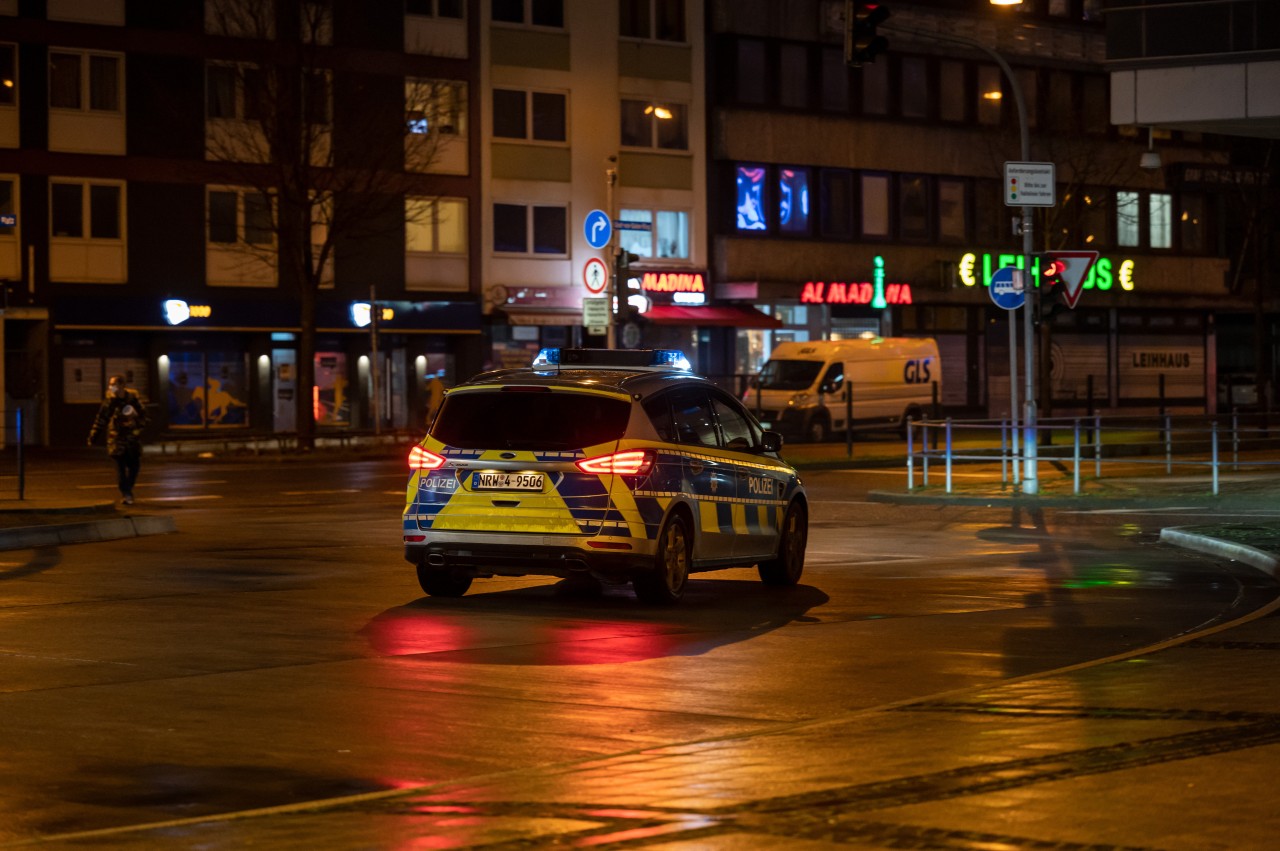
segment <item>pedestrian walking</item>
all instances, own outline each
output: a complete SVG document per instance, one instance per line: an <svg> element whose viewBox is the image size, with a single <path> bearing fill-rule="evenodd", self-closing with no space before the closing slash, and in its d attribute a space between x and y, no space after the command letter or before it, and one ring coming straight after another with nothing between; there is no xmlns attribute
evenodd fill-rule
<svg viewBox="0 0 1280 851"><path fill-rule="evenodd" d="M141 433L147 424L145 408L137 392L128 387L124 375L112 375L109 380L106 397L98 411L86 442L92 447L99 435L105 435L108 452L117 465L118 485L123 505L133 505L133 488L139 473L142 452Z"/></svg>

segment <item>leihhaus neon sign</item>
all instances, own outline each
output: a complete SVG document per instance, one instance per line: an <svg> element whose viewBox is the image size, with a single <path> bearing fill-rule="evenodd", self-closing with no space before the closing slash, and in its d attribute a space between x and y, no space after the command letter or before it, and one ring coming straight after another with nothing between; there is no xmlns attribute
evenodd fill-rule
<svg viewBox="0 0 1280 851"><path fill-rule="evenodd" d="M874 260L873 282L833 282L807 281L801 295L801 303L812 304L845 304L868 305L874 308L883 308L889 305L904 305L913 303L911 288L909 283L886 282L883 256L876 256Z"/></svg>
<svg viewBox="0 0 1280 851"><path fill-rule="evenodd" d="M977 286L979 282L988 287L995 272L1004 266L1023 267L1023 256L1013 254L984 254L966 253L960 260L958 272L961 282L967 287ZM1135 287L1135 262L1130 259L1122 260L1117 266L1111 258L1099 257L1082 283L1082 289L1110 290L1116 283L1123 291L1133 291ZM1033 257L1033 278L1039 281L1039 261Z"/></svg>

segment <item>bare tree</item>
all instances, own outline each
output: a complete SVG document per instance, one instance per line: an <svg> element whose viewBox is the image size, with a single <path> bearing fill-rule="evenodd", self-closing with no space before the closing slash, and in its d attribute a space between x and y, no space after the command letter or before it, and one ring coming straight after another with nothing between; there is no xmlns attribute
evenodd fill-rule
<svg viewBox="0 0 1280 851"><path fill-rule="evenodd" d="M333 258L337 245L354 245L404 229L406 220L434 217L436 196L428 170L445 143L465 82L409 78L384 70L353 70L332 44L334 0L207 0L206 31L227 37L226 61L210 62L207 71L206 158L215 163L226 190L210 191L210 235L234 274L248 283L277 284L297 295L300 331L297 354L297 428L299 449L314 448L316 426L311 389L315 382L316 315L319 292L333 285ZM235 232L237 209L244 224L242 237Z"/></svg>

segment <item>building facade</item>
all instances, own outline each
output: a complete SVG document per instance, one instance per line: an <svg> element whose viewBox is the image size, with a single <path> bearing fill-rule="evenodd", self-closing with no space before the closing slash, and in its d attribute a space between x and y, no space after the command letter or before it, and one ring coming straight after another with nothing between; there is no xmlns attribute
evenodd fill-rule
<svg viewBox="0 0 1280 851"><path fill-rule="evenodd" d="M1075 0L1031 0L1015 8L972 2L888 2L891 15L879 28L890 50L856 69L846 64L843 47L845 3L826 0L711 2L708 49L712 96L709 193L712 222L712 272L720 298L749 302L785 321L782 329L738 332L735 372L754 373L777 341L838 338L866 333L937 337L942 359L941 403L954 413L998 417L1009 415L1010 313L993 304L988 285L997 268L1021 265L1022 243L1003 165L1022 160L1014 84L1025 102L1032 161L1055 164L1055 204L1034 211L1034 251L1071 250L1099 252L1073 310L1046 307L1035 341L1041 415L1157 408L1213 409L1217 396L1215 316L1244 301L1230 289L1225 200L1192 184L1174 184L1165 170L1140 167L1149 145L1170 161L1214 167L1228 162L1229 147L1221 137L1192 130L1159 130L1112 124L1100 4ZM1010 65L1011 80L991 55L968 41L992 49Z"/></svg>

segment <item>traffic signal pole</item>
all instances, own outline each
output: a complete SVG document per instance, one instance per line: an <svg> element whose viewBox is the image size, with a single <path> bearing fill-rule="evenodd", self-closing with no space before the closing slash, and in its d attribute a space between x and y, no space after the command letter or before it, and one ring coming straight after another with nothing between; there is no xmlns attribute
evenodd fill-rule
<svg viewBox="0 0 1280 851"><path fill-rule="evenodd" d="M1033 317L1038 310L1039 293L1032 272L1033 237L1032 224L1032 207L1020 206L1022 241L1022 262L1025 298L1023 307L1025 382L1023 409L1023 448L1024 473L1022 483L1023 494L1038 494L1038 467L1036 430L1037 410L1034 361L1035 362ZM1022 162L1030 162L1030 138L1026 105L1020 85L1007 61L995 50L977 41L948 33L922 31L889 25L885 29L921 38L961 44L984 52L999 66L1013 94L1019 123ZM1014 332L1011 326L1011 401L1014 395L1013 354Z"/></svg>
<svg viewBox="0 0 1280 851"><path fill-rule="evenodd" d="M610 238L608 245L608 282L606 290L608 301L608 318L606 336L606 347L611 350L617 348L616 331L617 318L616 307L618 287L617 272L617 256L618 252L616 227L611 227ZM610 164L606 171L606 207L611 226L617 218L614 208L614 188L618 178L617 158L611 156L609 160Z"/></svg>

